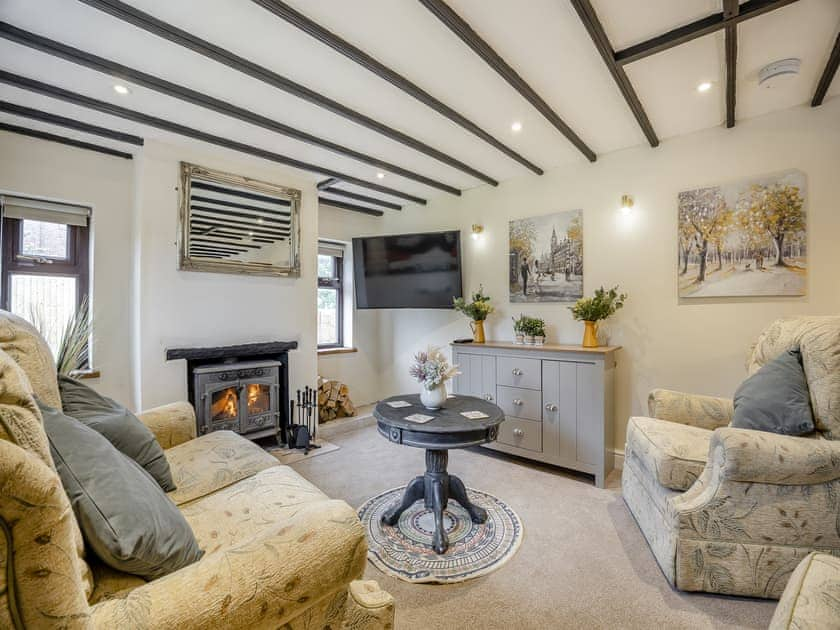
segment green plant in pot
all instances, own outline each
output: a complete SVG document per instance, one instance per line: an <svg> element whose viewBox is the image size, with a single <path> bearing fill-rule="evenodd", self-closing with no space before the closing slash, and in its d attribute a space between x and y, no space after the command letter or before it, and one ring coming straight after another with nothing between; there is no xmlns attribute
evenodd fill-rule
<svg viewBox="0 0 840 630"><path fill-rule="evenodd" d="M480 285L479 290L471 296L471 302L467 302L463 297L457 298L453 298L453 306L456 311L461 312L472 320L470 325L474 336L474 343L485 343L484 322L490 314L494 311L494 307L489 304L491 298L483 293L483 286Z"/></svg>
<svg viewBox="0 0 840 630"><path fill-rule="evenodd" d="M618 285L608 290L603 287L596 290L593 296L579 299L573 306L569 307L575 320L583 321L585 325L583 347L595 347L599 345L597 337L597 323L609 317L622 307L627 298L627 294L618 294Z"/></svg>
<svg viewBox="0 0 840 630"><path fill-rule="evenodd" d="M520 316L520 325L524 338L524 343L531 345L535 344L540 345L544 344L545 334L545 323L543 319L526 316Z"/></svg>
<svg viewBox="0 0 840 630"><path fill-rule="evenodd" d="M513 323L513 327L515 338L515 344L524 344L524 334L523 325L528 316L521 314L518 318L511 317Z"/></svg>

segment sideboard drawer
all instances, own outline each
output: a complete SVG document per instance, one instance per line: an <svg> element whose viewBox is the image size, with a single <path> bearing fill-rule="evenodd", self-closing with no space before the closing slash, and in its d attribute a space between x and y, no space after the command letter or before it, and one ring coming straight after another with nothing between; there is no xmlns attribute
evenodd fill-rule
<svg viewBox="0 0 840 630"><path fill-rule="evenodd" d="M542 452L542 424L531 420L509 417L500 425L497 441L507 445L538 452Z"/></svg>
<svg viewBox="0 0 840 630"><path fill-rule="evenodd" d="M502 409L507 417L514 417L523 418L535 421L541 421L542 417L541 401L542 397L540 391L515 387L497 386L497 403Z"/></svg>
<svg viewBox="0 0 840 630"><path fill-rule="evenodd" d="M538 359L515 357L500 357L497 357L497 384L506 386L521 387L537 390L541 390L541 361Z"/></svg>

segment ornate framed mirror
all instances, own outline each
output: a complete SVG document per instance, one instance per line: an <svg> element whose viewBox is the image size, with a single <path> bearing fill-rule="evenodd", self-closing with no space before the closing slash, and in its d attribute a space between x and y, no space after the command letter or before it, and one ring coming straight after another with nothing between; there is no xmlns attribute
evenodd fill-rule
<svg viewBox="0 0 840 630"><path fill-rule="evenodd" d="M299 211L301 194L299 190L181 162L179 222L179 270L297 277L300 273L299 250L300 246Z"/></svg>

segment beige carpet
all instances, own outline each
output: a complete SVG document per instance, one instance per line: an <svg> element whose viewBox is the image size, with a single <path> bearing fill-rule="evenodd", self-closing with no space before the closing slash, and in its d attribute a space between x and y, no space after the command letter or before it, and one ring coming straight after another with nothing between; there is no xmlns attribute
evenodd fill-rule
<svg viewBox="0 0 840 630"><path fill-rule="evenodd" d="M449 468L470 486L488 491L510 504L523 521L525 537L516 557L493 574L460 584L446 585L409 584L383 574L369 564L365 577L376 580L396 598L397 630L503 629L507 630L585 628L639 628L661 630L707 628L767 628L776 602L675 592L665 580L620 495L619 478L614 473L608 490L597 490L588 478L477 449L451 451ZM294 468L331 496L345 500L356 508L374 494L407 482L425 468L423 450L390 444L371 426L330 438L342 449L295 464Z"/></svg>

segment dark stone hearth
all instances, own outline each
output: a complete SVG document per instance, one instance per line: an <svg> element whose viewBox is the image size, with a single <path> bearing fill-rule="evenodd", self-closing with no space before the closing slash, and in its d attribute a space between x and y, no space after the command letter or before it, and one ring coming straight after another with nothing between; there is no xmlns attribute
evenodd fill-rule
<svg viewBox="0 0 840 630"><path fill-rule="evenodd" d="M229 360L233 361L251 358L274 356L296 349L298 345L297 341L287 342L269 342L205 348L175 348L166 350L166 360L185 359L195 361Z"/></svg>

